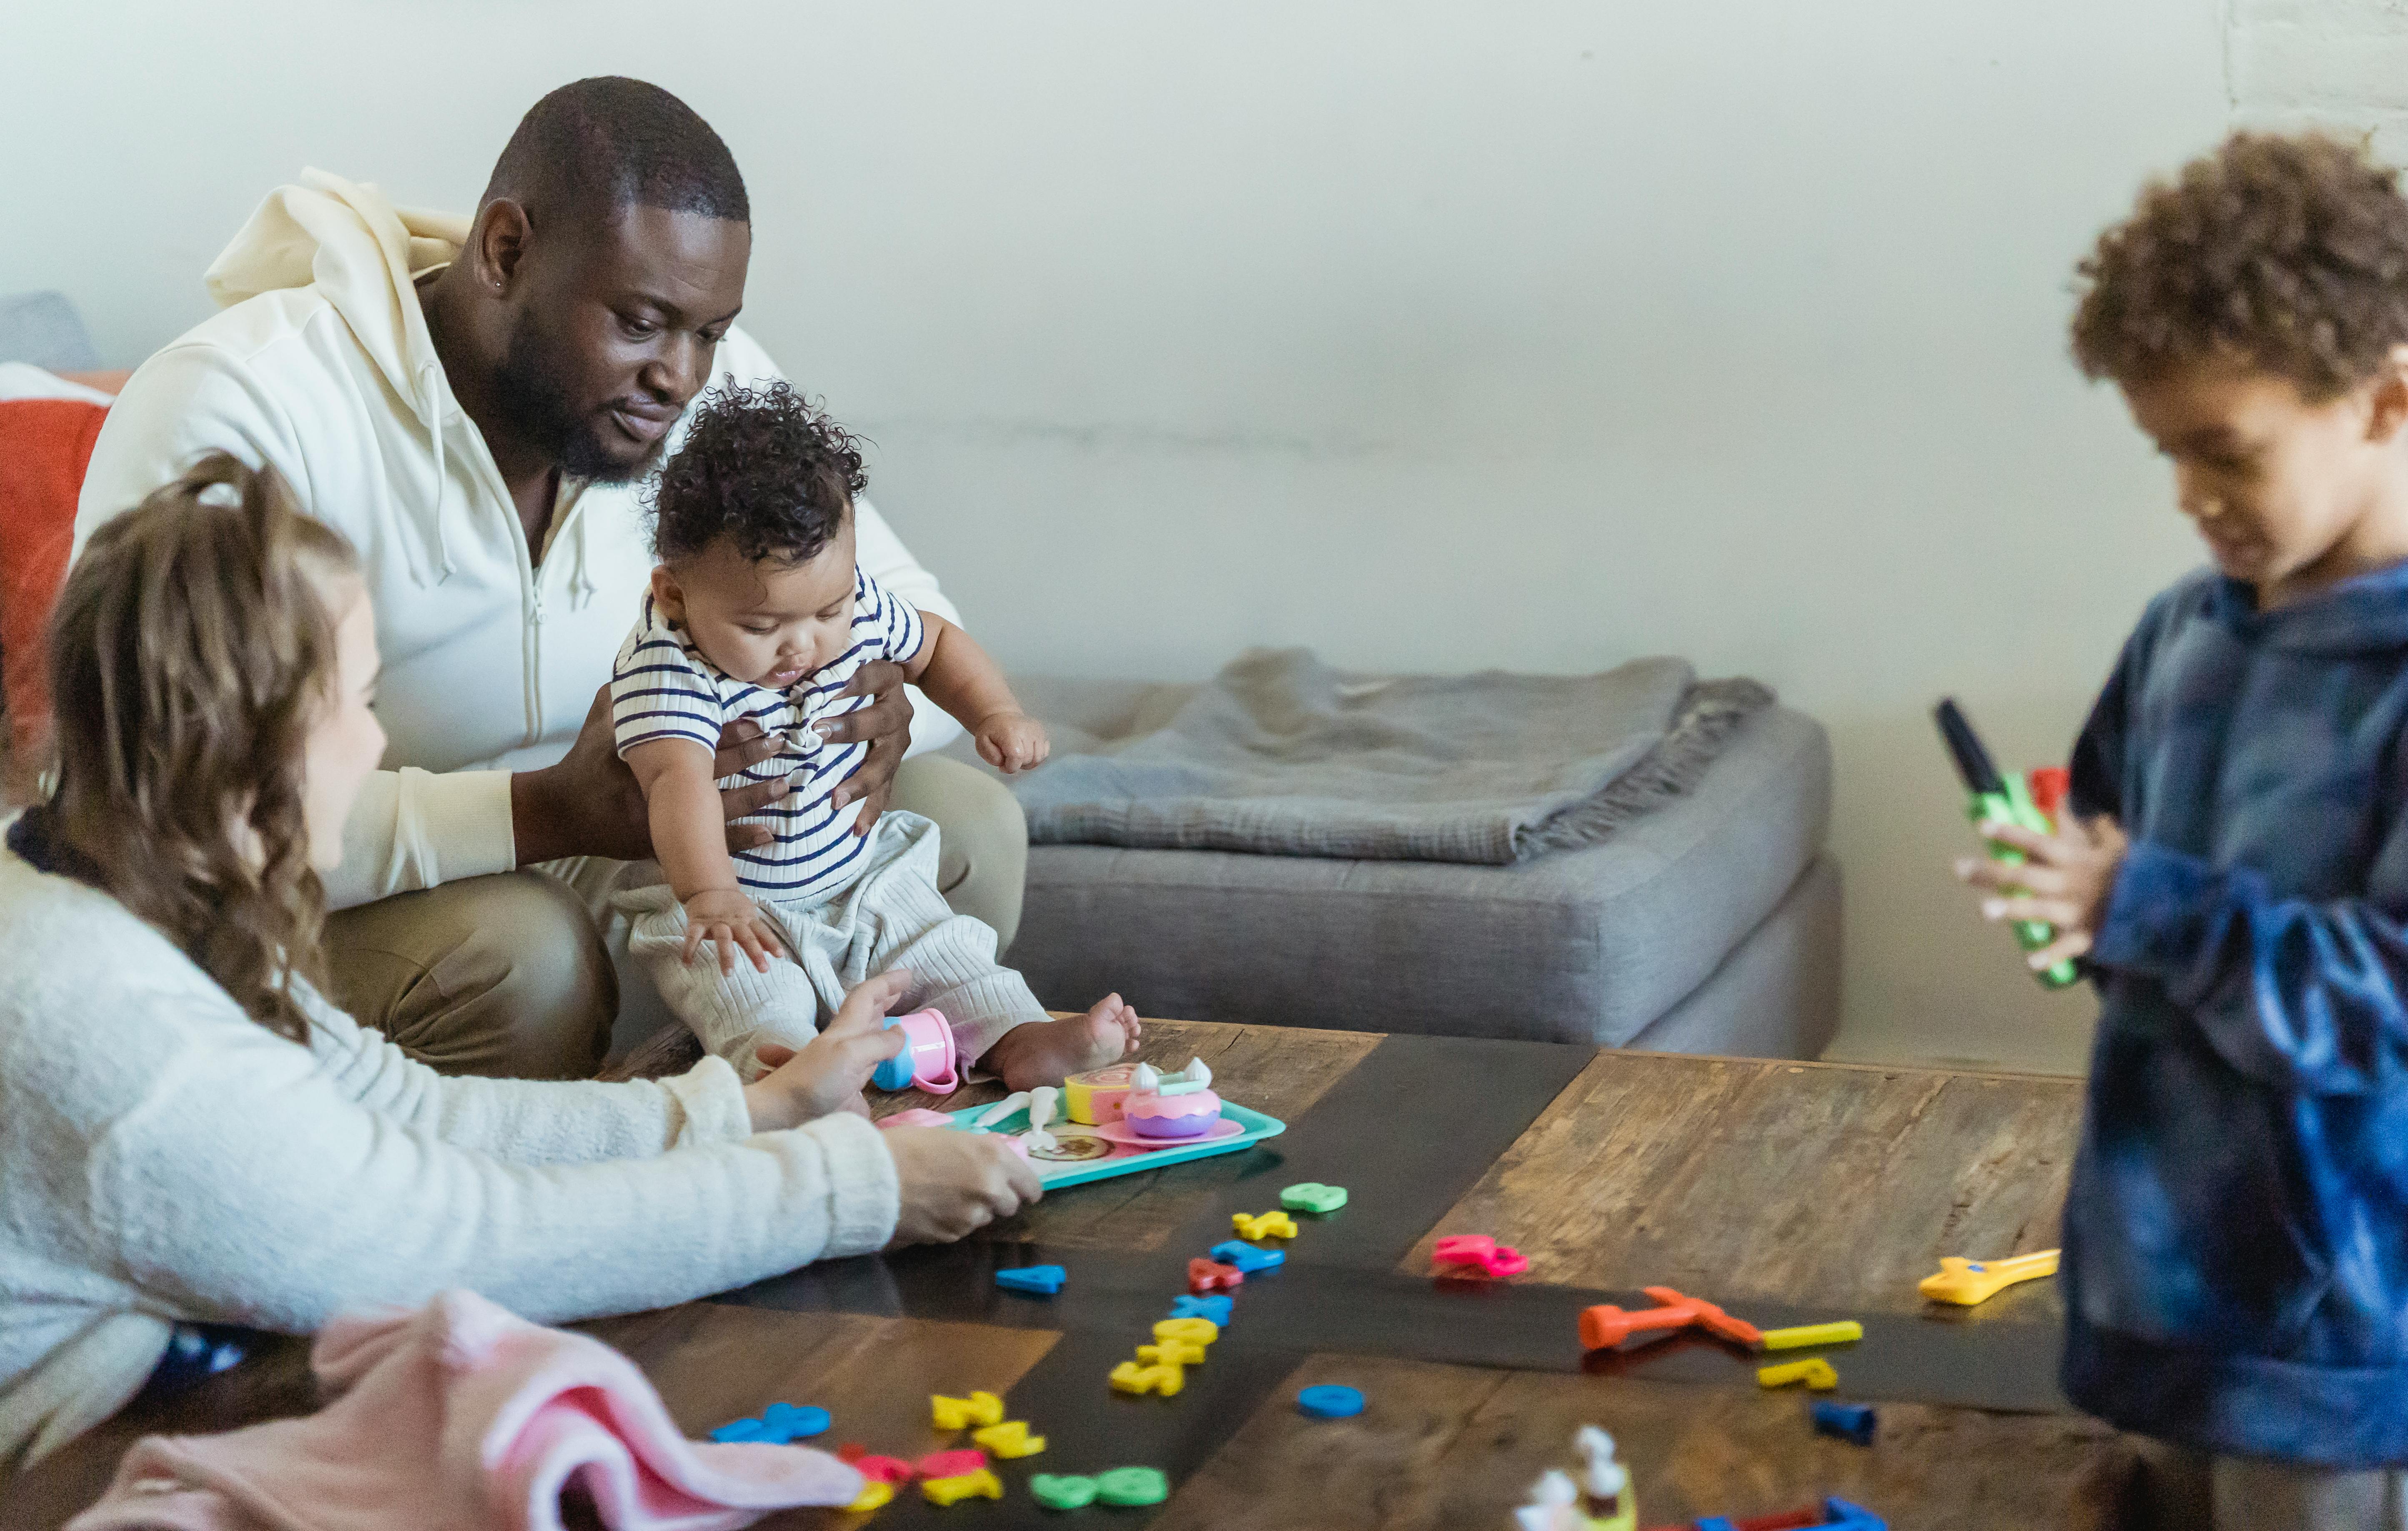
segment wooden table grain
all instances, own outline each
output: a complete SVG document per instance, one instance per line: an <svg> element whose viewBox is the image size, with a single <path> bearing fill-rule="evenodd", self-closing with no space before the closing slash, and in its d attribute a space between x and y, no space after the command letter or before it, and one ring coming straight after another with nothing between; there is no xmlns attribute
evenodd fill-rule
<svg viewBox="0 0 2408 1531"><path fill-rule="evenodd" d="M1202 1056L1230 1097L1290 1122L1297 1164L1269 1154L1263 1188L1240 1180L1241 1154L1130 1176L1054 1195L980 1237L990 1248L896 1256L867 1286L878 1310L850 1310L842 1290L742 1295L580 1325L635 1358L691 1435L784 1398L835 1405L838 1440L905 1456L950 1443L929 1426L928 1394L1012 1390L1012 1412L1036 1425L1182 1421L1191 1452L1162 1527L1442 1527L1502 1524L1541 1469L1570 1462L1572 1429L1599 1423L1621 1438L1650 1525L1700 1513L1750 1514L1838 1493L1890 1511L1896 1526L2114 1525L2104 1505L2128 1454L2105 1429L2059 1407L2000 1411L1884 1397L1880 1442L1868 1452L1811 1434L1802 1396L1757 1391L1744 1360L1706 1351L1671 1370L1590 1366L1550 1328L1512 1364L1464 1365L1462 1349L1526 1309L1553 1325L1597 1294L1666 1283L1725 1302L1858 1313L1912 1340L1924 1320L1958 1320L1956 1344L2031 1343L2059 1322L2054 1282L2028 1283L1977 1310L1926 1309L1913 1286L1944 1254L2003 1255L2053 1245L2081 1106L2080 1082L2057 1078L1478 1045L1323 1031L1150 1021L1141 1056L1170 1068ZM1408 1190L1303 1231L1284 1289L1267 1287L1241 1314L1216 1379L1254 1378L1201 1419L1182 1400L1114 1398L1099 1373L1167 1303L1192 1239L1227 1237L1226 1209L1262 1200L1285 1178L1340 1179L1310 1154L1343 1156L1357 1130L1445 1132L1440 1103L1477 1087L1490 1057L1547 1080L1482 1152L1418 1203ZM313 1406L303 1342L282 1339L243 1367L172 1400L143 1399L93 1434L0 1488L0 1525L49 1531L94 1495L138 1433L227 1427ZM1468 1309L1427 1282L1429 1241L1445 1232L1487 1232L1532 1259L1516 1289ZM1282 1322L1360 1292L1436 1305L1429 1335L1388 1333L1349 1354ZM908 1495L874 1518L881 1525L1053 1524L1026 1497L1027 1472L1094 1469L1066 1452L1004 1467L1007 1502L939 1512ZM984 1268L1041 1256L1070 1265L1073 1285L1054 1304L1000 1311ZM1372 1406L1356 1421L1312 1423L1294 1409L1296 1388L1321 1380L1363 1386ZM908 1094L881 1100L881 1113L927 1103L956 1109L1003 1094L985 1084L937 1103ZM858 1522L814 1510L766 1522L779 1531Z"/></svg>
<svg viewBox="0 0 2408 1531"><path fill-rule="evenodd" d="M1656 1526L1710 1515L1750 1517L1797 1509L1830 1494L1890 1512L1895 1531L2061 1531L2111 1524L2114 1495L2128 1467L2108 1426L2073 1415L1997 1414L1974 1409L1887 1404L1870 1450L1812 1432L1807 1399L1795 1390L1705 1389L1647 1381L1475 1368L1401 1360L1312 1355L1176 1495L1157 1531L1431 1531L1503 1526L1544 1470L1582 1467L1570 1443L1580 1425L1599 1424L1612 1434L1638 1496L1641 1525ZM1369 1401L1361 1417L1334 1421L1308 1420L1292 1404L1297 1390L1314 1383L1359 1387Z"/></svg>
<svg viewBox="0 0 2408 1531"><path fill-rule="evenodd" d="M2066 1078L1604 1052L1404 1259L1402 1269L1426 1270L1430 1242L1446 1234L1482 1232L1518 1248L1532 1261L1529 1280L1619 1291L1655 1284L1855 1313L1925 1311L1914 1284L1948 1254L1994 1259L2055 1247L2081 1112L2081 1081ZM1959 1317L2054 1321L2061 1314L2054 1281L2029 1281Z"/></svg>

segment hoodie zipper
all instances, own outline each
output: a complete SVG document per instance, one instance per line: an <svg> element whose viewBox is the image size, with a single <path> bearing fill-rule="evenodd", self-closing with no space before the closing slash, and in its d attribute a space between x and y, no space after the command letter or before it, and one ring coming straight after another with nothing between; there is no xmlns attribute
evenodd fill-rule
<svg viewBox="0 0 2408 1531"><path fill-rule="evenodd" d="M473 464L469 470L472 479L480 472L514 535L509 536L521 579L523 609L525 613L523 641L523 746L533 746L542 741L545 718L542 696L540 628L546 615L538 574L511 497L487 451L459 460ZM441 466L447 455L443 437L452 425L455 411L444 408L444 401L437 395L427 402L434 418L432 448L438 465L436 510L438 538L443 534L440 521L447 477ZM449 549L439 545L425 554L439 565L439 575L451 573ZM472 488L466 504L473 522L477 500Z"/></svg>
<svg viewBox="0 0 2408 1531"><path fill-rule="evenodd" d="M546 529L550 551L541 565L538 565L523 531L515 539L531 615L527 639L527 710L529 722L528 746L538 745L545 739L548 723L544 704L542 665L542 628L547 617L544 585L545 573L569 553L569 538L582 535L578 523L587 495L580 489L563 511L559 503L567 487L565 479L554 497L554 522Z"/></svg>
<svg viewBox="0 0 2408 1531"><path fill-rule="evenodd" d="M533 746L544 737L545 723L541 680L542 626L545 620L545 608L539 571L533 585L532 620L530 630L528 683L530 728L528 743Z"/></svg>
<svg viewBox="0 0 2408 1531"><path fill-rule="evenodd" d="M509 537L522 582L523 606L526 615L523 627L523 648L525 731L522 747L532 747L543 739L543 709L541 689L541 626L546 617L539 574L515 504L496 472L493 482L510 529Z"/></svg>

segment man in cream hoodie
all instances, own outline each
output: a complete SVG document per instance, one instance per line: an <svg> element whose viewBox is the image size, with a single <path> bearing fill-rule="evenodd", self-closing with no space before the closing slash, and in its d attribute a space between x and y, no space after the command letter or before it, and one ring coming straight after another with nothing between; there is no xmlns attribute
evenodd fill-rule
<svg viewBox="0 0 2408 1531"><path fill-rule="evenodd" d="M650 854L643 800L612 749L603 688L652 568L638 487L674 444L694 398L724 377L751 384L778 375L763 350L735 325L750 254L749 204L731 155L705 122L669 93L634 80L601 78L562 87L531 109L505 149L474 220L394 207L378 190L312 170L270 195L206 276L222 311L150 359L128 381L97 441L81 495L76 545L210 448L277 467L309 511L347 534L365 560L385 661L378 708L392 741L386 765L352 815L327 936L344 1007L439 1068L535 1078L590 1074L608 1038L619 995L599 912L615 863ZM927 757L901 766L913 715L895 665L877 665L854 683L881 699L840 721L838 737L870 739L871 760L841 792L871 823L889 795L942 826L948 898L1009 937L1017 918L1026 839L1010 796L968 766ZM859 561L871 576L926 609L959 616L867 502L857 506ZM723 776L775 751L777 742L733 733L723 741ZM918 745L941 744L958 726L929 708ZM729 794L731 820L767 799Z"/></svg>

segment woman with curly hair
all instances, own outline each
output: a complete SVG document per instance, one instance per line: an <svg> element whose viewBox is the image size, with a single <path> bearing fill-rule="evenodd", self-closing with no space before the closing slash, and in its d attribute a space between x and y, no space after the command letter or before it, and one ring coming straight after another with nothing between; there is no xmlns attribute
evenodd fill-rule
<svg viewBox="0 0 2408 1531"><path fill-rule="evenodd" d="M820 730L868 699L847 692L862 665L888 660L972 733L983 759L1007 773L1041 764L1050 747L1042 726L1022 710L996 663L957 625L898 599L856 564L853 505L867 482L855 438L779 380L758 390L726 385L698 407L681 448L663 469L653 498L655 570L639 616L618 655L611 686L617 747L645 793L657 863L633 866L615 904L631 918L630 952L646 963L671 1009L707 1048L751 1075L761 1045L805 1046L854 984L888 973L906 982L907 1005L939 1009L953 1023L961 1056L1024 1090L1113 1063L1137 1050L1140 1021L1117 994L1078 1017L1052 1021L1017 973L998 966L994 930L950 909L939 887L937 824L902 810L860 824L833 794L864 765L866 746L829 742ZM718 807L721 792L784 778L790 792L754 819L768 834L757 849L730 853ZM724 727L749 719L787 748L738 776L714 780L714 751ZM694 961L706 941L716 961Z"/></svg>
<svg viewBox="0 0 2408 1531"><path fill-rule="evenodd" d="M43 1453L109 1414L143 1386L182 1321L309 1333L339 1308L470 1287L534 1320L555 1323L669 1304L890 1242L956 1238L1039 1195L1029 1167L991 1138L920 1129L880 1130L834 1108L898 1044L880 1023L900 983L863 984L821 1038L747 1086L715 1057L676 1079L611 1084L446 1078L417 1063L324 999L320 875L340 863L344 820L385 747L372 707L378 664L371 608L348 544L291 508L276 478L217 453L98 532L65 583L50 638L59 758L55 794L9 827L0 882L0 1162L9 1166L0 1233L0 1467Z"/></svg>

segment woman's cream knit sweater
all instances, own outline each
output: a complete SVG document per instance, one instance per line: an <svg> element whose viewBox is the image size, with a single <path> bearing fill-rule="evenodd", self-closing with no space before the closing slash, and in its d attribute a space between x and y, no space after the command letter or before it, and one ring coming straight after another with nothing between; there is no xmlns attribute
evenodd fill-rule
<svg viewBox="0 0 2408 1531"><path fill-rule="evenodd" d="M339 1309L369 1302L417 1304L441 1289L466 1286L536 1322L561 1322L666 1305L749 1282L814 1260L877 1250L891 1235L898 1209L895 1166L873 1126L844 1114L796 1130L753 1136L737 1076L717 1058L668 1081L607 1084L440 1077L326 1004L316 1007L314 1045L304 1049L256 1025L186 956L108 896L0 851L0 1468L39 1455L109 1415L140 1388L179 1319L306 1334Z"/></svg>

